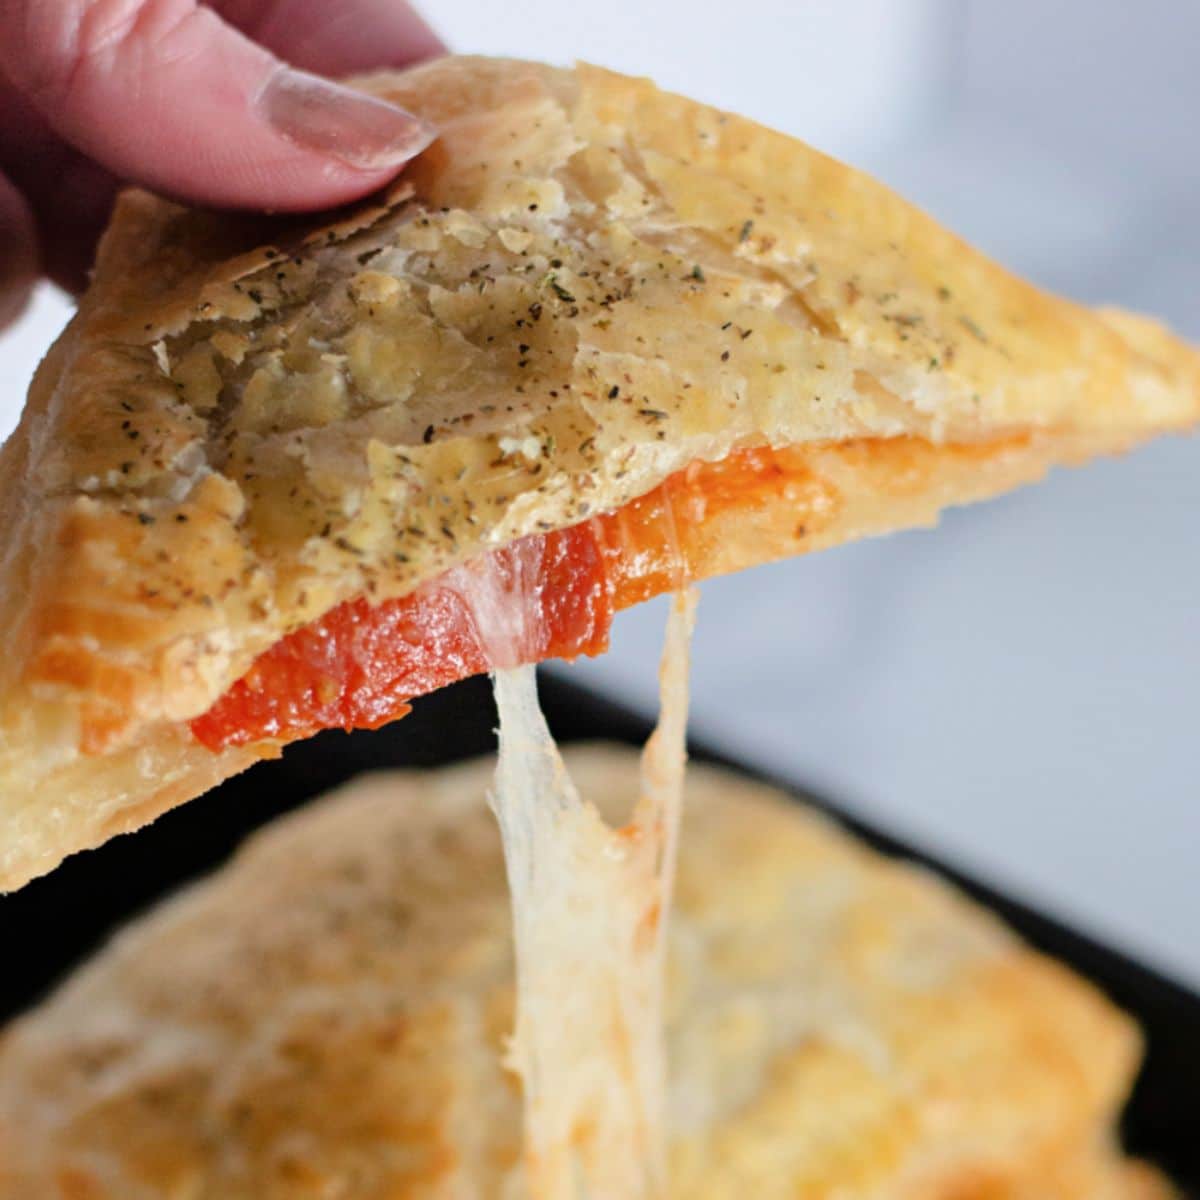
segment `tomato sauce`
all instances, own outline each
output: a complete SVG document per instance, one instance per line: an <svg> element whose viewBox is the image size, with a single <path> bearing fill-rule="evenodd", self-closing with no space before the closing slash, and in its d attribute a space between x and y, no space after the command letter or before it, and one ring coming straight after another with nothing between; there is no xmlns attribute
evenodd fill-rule
<svg viewBox="0 0 1200 1200"><path fill-rule="evenodd" d="M488 671L490 664L468 603L447 575L403 597L373 605L362 597L344 603L270 647L210 710L190 723L194 736L210 750L265 740L291 742L327 728L376 728L409 712L411 700L468 676ZM500 587L514 589L514 600L530 606L525 625L531 634L521 652L528 662L599 654L607 648L613 612L693 581L691 550L710 513L752 501L756 493L775 488L789 473L781 452L758 448L740 451L717 463L696 463L668 478L657 488L613 512L488 553L480 569L498 573ZM536 578L515 580L534 562Z"/></svg>

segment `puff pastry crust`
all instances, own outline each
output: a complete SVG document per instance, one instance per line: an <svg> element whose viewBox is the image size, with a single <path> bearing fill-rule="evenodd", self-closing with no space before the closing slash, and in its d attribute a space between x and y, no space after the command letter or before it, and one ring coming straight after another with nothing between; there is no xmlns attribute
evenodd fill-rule
<svg viewBox="0 0 1200 1200"><path fill-rule="evenodd" d="M38 372L21 425L0 456L0 620L9 640L0 672L0 887L15 887L72 852L139 824L278 748L268 742L213 755L192 741L185 722L202 713L277 639L351 597L397 597L480 551L624 504L688 464L756 444L800 446L809 457L801 485L751 514L730 514L703 567L708 574L935 519L941 507L989 496L1067 464L1194 423L1200 413L1200 358L1156 323L1119 312L1090 312L1015 279L874 181L783 135L599 68L453 58L361 83L426 115L442 134L390 193L322 224L198 213L136 191L122 197L79 312Z"/></svg>
<svg viewBox="0 0 1200 1200"><path fill-rule="evenodd" d="M483 799L493 764L483 761L440 772L369 776L259 833L226 868L135 922L43 1004L0 1035L0 1200L66 1196L102 1200L281 1200L344 1195L364 1199L521 1196L519 1094L500 1060L512 1020L511 927L499 837ZM929 874L866 850L831 823L763 786L701 766L689 773L670 967L672 1194L697 1200L736 1196L990 1200L1169 1196L1155 1172L1121 1157L1112 1130L1140 1053L1137 1029L1086 983L1026 948L997 922ZM628 812L640 788L636 755L611 746L567 750L568 764L584 795L603 800L611 819Z"/></svg>

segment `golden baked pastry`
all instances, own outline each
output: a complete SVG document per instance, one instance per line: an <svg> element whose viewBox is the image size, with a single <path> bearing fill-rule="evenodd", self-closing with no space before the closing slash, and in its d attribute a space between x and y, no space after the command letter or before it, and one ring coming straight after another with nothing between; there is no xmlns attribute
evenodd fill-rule
<svg viewBox="0 0 1200 1200"><path fill-rule="evenodd" d="M193 212L136 191L121 198L79 313L39 369L21 425L0 456L1 615L8 650L0 667L0 887L15 887L72 852L134 827L319 726L380 724L423 690L487 665L443 572L516 546L534 552L546 595L576 590L526 658L594 651L604 644L610 610L681 582L883 531L933 522L941 507L986 497L1067 464L1193 424L1200 415L1200 358L1154 322L1115 311L1091 312L1020 282L875 182L785 136L602 69L454 58L362 82L430 118L442 134L388 195L318 225ZM363 670L328 652L374 621L398 623Z"/></svg>
<svg viewBox="0 0 1200 1200"><path fill-rule="evenodd" d="M501 1059L513 1018L511 927L499 837L483 799L493 763L482 761L438 772L370 775L256 835L228 866L130 926L39 1007L0 1034L0 1200L296 1200L320 1197L520 1197L520 1096ZM1165 1181L1119 1154L1113 1124L1140 1055L1137 1029L1090 986L1024 946L996 921L922 869L883 858L773 790L708 767L690 771L670 954L668 1019L672 1196L992 1200L1169 1196ZM567 749L568 764L583 794L600 800L611 818L627 811L639 792L637 756L621 748Z"/></svg>

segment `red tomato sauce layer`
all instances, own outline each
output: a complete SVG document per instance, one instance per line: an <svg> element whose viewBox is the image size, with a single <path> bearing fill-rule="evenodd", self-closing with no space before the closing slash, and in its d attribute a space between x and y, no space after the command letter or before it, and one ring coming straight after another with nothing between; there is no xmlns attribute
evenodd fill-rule
<svg viewBox="0 0 1200 1200"><path fill-rule="evenodd" d="M453 572L405 596L373 605L362 597L344 603L277 642L209 710L190 724L194 736L211 751L266 740L290 742L329 728L376 728L409 712L410 700L487 669L492 665L457 574ZM750 448L716 463L696 463L622 508L569 528L531 537L485 555L474 567L524 604L524 636L517 655L523 663L598 654L607 648L613 612L691 582L688 547L710 512L750 500L757 491L775 486L789 473L778 452Z"/></svg>

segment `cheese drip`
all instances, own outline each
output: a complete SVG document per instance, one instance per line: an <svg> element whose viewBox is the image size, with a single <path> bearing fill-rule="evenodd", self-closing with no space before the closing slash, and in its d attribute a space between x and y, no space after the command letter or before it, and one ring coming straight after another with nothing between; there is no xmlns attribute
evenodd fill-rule
<svg viewBox="0 0 1200 1200"><path fill-rule="evenodd" d="M692 595L680 595L671 610L660 676L663 703L659 724L643 755L643 792L628 824L614 830L574 788L539 708L533 667L497 671L493 679L500 720L500 754L491 803L501 827L513 909L517 981L517 1014L508 1063L522 1078L525 1106L526 1167L531 1195L541 1200L577 1197L629 1200L665 1194L665 1053L663 1033L664 949L682 797L687 700L688 646L694 607Z"/></svg>
<svg viewBox="0 0 1200 1200"><path fill-rule="evenodd" d="M538 704L534 666L528 665L541 599L530 582L538 578L536 544L528 546L504 574L470 565L453 572L451 585L465 597L491 664L499 721L499 758L490 802L501 830L512 903L517 984L516 1017L508 1063L522 1080L525 1115L525 1160L530 1195L539 1200L640 1200L665 1193L664 1114L666 1069L663 1036L664 947L682 796L688 692L688 650L695 605L694 593L677 594L668 622L660 677L661 719L643 754L643 792L627 824L614 830L572 784Z"/></svg>

